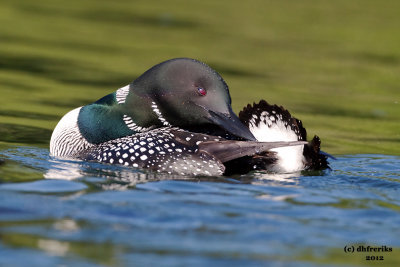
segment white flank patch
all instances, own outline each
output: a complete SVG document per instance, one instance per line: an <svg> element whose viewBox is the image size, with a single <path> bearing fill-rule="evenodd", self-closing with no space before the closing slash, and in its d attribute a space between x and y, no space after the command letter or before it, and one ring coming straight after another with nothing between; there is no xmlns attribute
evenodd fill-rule
<svg viewBox="0 0 400 267"><path fill-rule="evenodd" d="M119 104L121 104L125 103L126 99L127 95L128 97L129 91L129 85L126 86L121 88L116 91L116 99Z"/></svg>
<svg viewBox="0 0 400 267"><path fill-rule="evenodd" d="M262 142L285 141L298 141L297 134L288 126L286 127L284 122L278 120L272 123L271 120L267 120L267 125L262 120L257 128L254 122L249 124L250 125L249 129L258 141ZM294 146L271 149L271 151L277 152L278 161L276 165L272 169L273 172L282 173L289 173L298 171L304 169L303 144L298 146Z"/></svg>
<svg viewBox="0 0 400 267"><path fill-rule="evenodd" d="M88 149L91 145L81 134L77 122L79 113L81 106L71 111L64 115L55 128L52 134L50 142L50 153L52 156L65 157L70 157L79 152Z"/></svg>

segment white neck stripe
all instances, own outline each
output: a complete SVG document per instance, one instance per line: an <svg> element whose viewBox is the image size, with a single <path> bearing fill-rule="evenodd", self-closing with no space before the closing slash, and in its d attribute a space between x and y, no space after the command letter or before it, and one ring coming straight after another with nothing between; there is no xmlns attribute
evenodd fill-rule
<svg viewBox="0 0 400 267"><path fill-rule="evenodd" d="M149 128L142 127L137 125L137 124L133 122L133 119L129 116L124 114L123 117L124 122L130 130L137 132L143 132L151 129L151 127Z"/></svg>
<svg viewBox="0 0 400 267"><path fill-rule="evenodd" d="M129 91L129 85L126 86L121 88L116 91L116 101L120 104L121 104L125 103L126 99L127 95L128 97Z"/></svg>
<svg viewBox="0 0 400 267"><path fill-rule="evenodd" d="M165 126L170 127L172 126L163 116L156 103L154 102L152 102L152 108L153 110L156 114L158 118L162 123Z"/></svg>

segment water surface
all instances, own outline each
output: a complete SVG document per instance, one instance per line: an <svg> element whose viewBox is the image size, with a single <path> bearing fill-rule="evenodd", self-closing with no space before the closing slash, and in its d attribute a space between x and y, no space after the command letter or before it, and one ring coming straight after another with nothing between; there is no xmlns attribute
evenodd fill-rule
<svg viewBox="0 0 400 267"><path fill-rule="evenodd" d="M399 264L400 208L400 158L395 156L373 155L342 156L331 162L332 171L286 175L280 176L262 173L253 173L241 176L201 178L157 175L143 172L124 167L74 161L57 160L49 157L47 149L19 146L9 146L0 151L0 176L3 182L0 186L0 265L24 266L28 261L31 266L78 264L84 266L113 265L165 266L244 265L312 266L327 265L369 265L365 258L369 253L345 254L343 248L347 246L367 245L380 247L385 245L394 249L391 253L377 253L384 257L385 263Z"/></svg>

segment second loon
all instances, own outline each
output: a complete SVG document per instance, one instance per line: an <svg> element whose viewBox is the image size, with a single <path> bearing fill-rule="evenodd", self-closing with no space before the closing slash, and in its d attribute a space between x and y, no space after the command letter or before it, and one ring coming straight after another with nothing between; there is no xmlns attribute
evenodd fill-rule
<svg viewBox="0 0 400 267"><path fill-rule="evenodd" d="M71 158L137 167L159 172L174 173L182 175L217 175L239 173L245 173L252 170L261 170L280 173L294 172L305 169L322 169L328 167L327 156L320 151L320 140L316 136L310 143L306 143L306 132L300 121L294 118L284 108L270 105L265 101L245 107L238 117L232 111L231 100L227 84L217 72L202 62L187 58L179 58L166 61L154 66L131 83L89 105L77 108L67 113L59 122L53 132L50 142L50 155L58 157Z"/></svg>

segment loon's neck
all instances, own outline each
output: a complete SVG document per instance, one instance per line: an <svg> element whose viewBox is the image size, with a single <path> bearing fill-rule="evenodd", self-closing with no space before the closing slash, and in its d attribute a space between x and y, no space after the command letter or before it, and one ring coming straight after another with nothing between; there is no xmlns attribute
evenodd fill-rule
<svg viewBox="0 0 400 267"><path fill-rule="evenodd" d="M79 113L78 122L79 129L84 138L90 143L97 144L130 135L146 130L163 126L163 122L158 119L157 113L157 108L153 103L150 98L138 95L133 92L132 87L129 91L129 86L120 89L113 93L106 96L91 104L82 107Z"/></svg>

